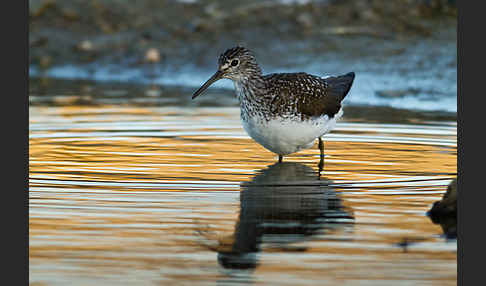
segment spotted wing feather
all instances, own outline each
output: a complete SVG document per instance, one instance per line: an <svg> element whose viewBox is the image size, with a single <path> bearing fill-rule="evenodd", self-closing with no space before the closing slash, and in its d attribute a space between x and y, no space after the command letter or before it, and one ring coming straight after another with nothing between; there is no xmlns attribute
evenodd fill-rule
<svg viewBox="0 0 486 286"><path fill-rule="evenodd" d="M333 77L322 78L305 73L288 73L270 74L265 76L265 80L269 85L267 90L273 95L271 106L272 111L281 114L291 112L299 114L303 119L325 115L332 117L338 112L341 107L341 102L349 91L354 79L354 73L351 72L345 75Z"/></svg>

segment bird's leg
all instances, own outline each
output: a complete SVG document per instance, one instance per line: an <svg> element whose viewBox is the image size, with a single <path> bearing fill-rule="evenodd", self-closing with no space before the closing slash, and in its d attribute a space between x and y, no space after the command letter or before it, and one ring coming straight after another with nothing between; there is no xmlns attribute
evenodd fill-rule
<svg viewBox="0 0 486 286"><path fill-rule="evenodd" d="M318 146L320 150L320 156L323 157L324 157L324 144L321 137L318 138L319 142Z"/></svg>
<svg viewBox="0 0 486 286"><path fill-rule="evenodd" d="M283 157L283 155L279 155L279 157L278 162L281 163L282 163Z"/></svg>
<svg viewBox="0 0 486 286"><path fill-rule="evenodd" d="M318 165L319 171L318 176L320 179L321 172L323 171L324 163L324 156L321 155L320 157L320 161Z"/></svg>
<svg viewBox="0 0 486 286"><path fill-rule="evenodd" d="M320 179L320 175L323 170L324 164L324 145L322 140L320 136L319 139L319 144L318 144L320 151L320 161L318 166L319 168L319 177Z"/></svg>

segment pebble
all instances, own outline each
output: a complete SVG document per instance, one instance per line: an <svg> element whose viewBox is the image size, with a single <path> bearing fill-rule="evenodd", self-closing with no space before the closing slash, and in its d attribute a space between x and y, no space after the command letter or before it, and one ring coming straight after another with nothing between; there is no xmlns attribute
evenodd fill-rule
<svg viewBox="0 0 486 286"><path fill-rule="evenodd" d="M151 48L147 50L145 54L145 61L151 63L156 63L160 61L160 54L158 50L154 48Z"/></svg>
<svg viewBox="0 0 486 286"><path fill-rule="evenodd" d="M91 41L87 40L83 40L85 41L80 42L77 46L78 49L82 51L89 52L87 51L91 51L95 48L94 47Z"/></svg>

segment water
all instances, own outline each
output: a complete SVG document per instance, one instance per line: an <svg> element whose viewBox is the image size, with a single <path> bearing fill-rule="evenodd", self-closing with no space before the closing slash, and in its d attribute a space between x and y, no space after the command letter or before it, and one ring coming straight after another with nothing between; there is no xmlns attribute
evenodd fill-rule
<svg viewBox="0 0 486 286"><path fill-rule="evenodd" d="M250 139L241 127L235 99L224 91L210 91L197 102L190 101L190 88L173 90L150 87L113 89L98 85L68 83L61 88L59 83L45 90L31 86L29 116L29 279L32 284L51 285L317 285L456 285L456 241L446 238L440 225L434 224L425 214L434 202L440 199L450 181L457 175L457 125L452 119L433 120L429 117L405 117L398 123L386 114L374 121L356 111L364 108L349 106L334 132L325 136L325 160L323 173L318 174L319 152L317 147L286 157L283 164L276 164L277 158Z"/></svg>

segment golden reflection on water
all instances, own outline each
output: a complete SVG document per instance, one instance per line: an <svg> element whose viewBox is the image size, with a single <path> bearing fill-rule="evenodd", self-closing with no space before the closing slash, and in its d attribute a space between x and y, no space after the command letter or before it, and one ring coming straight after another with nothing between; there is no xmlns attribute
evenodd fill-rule
<svg viewBox="0 0 486 286"><path fill-rule="evenodd" d="M325 162L322 180L317 180L318 149L314 148L286 157L284 163L305 169L305 177L292 170L270 175L266 172L276 161L276 157L248 138L239 124L237 108L168 108L120 106L84 107L30 107L29 174L29 245L30 281L56 285L131 284L141 283L159 285L177 281L178 285L192 284L196 281L205 284L228 281L266 285L271 284L305 285L313 282L376 285L404 285L412 280L418 285L456 285L456 245L440 237L441 227L433 224L425 214L435 200L439 200L449 182L457 173L456 128L454 124L426 125L389 125L343 122L325 140ZM237 278L218 263L218 254L249 242L251 238L259 241L249 245L258 262L244 278ZM249 192L246 184L255 181L262 173L273 179L295 176L301 185L282 195L265 192L259 187ZM323 212L325 200L320 196L327 192L335 193L343 210L354 219L330 229ZM278 220L283 226L278 235L269 234L268 224ZM405 239L413 242L405 249L397 245ZM309 236L298 231L310 229ZM309 196L302 199L299 189ZM304 204L292 205L293 199ZM283 205L289 206L287 210L278 209ZM317 208L308 209L314 202Z"/></svg>

